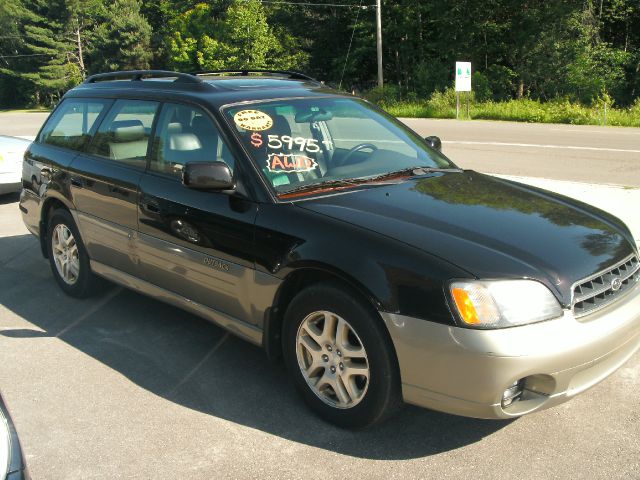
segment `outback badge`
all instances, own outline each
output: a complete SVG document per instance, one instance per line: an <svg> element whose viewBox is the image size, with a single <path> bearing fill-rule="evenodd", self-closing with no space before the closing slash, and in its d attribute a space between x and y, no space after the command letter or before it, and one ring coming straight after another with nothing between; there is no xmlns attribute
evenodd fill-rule
<svg viewBox="0 0 640 480"><path fill-rule="evenodd" d="M220 270L226 272L228 272L230 268L229 264L225 263L220 260L210 257L204 257L203 262L205 265L215 269Z"/></svg>

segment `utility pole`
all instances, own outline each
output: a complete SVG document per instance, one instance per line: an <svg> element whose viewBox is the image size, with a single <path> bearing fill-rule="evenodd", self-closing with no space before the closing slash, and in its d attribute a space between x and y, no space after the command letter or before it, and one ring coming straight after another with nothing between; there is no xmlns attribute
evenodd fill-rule
<svg viewBox="0 0 640 480"><path fill-rule="evenodd" d="M382 49L382 32L381 9L381 0L376 0L376 32L377 54L377 69L378 85L381 89L384 85L383 80Z"/></svg>

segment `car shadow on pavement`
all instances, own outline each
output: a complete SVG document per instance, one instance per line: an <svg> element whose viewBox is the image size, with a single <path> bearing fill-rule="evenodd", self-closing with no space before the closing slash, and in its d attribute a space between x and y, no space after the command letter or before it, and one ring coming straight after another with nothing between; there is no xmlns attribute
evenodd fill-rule
<svg viewBox="0 0 640 480"><path fill-rule="evenodd" d="M17 202L19 199L20 194L19 192L17 193L12 193L4 194L0 195L0 205L3 205Z"/></svg>
<svg viewBox="0 0 640 480"><path fill-rule="evenodd" d="M192 409L290 440L350 456L369 459L412 459L452 450L474 443L506 426L509 422L471 419L444 414L409 406L388 422L366 430L350 431L337 428L320 420L307 409L289 381L283 365L271 365L261 349L234 337L211 323L173 307L120 287L112 286L93 299L78 300L65 296L56 285L33 237L25 236L0 238L0 251L33 240L32 246L17 258L6 261L0 270L0 304L34 326L0 330L0 335L17 342L39 342L41 337L56 337L120 373L139 386L167 400Z"/></svg>

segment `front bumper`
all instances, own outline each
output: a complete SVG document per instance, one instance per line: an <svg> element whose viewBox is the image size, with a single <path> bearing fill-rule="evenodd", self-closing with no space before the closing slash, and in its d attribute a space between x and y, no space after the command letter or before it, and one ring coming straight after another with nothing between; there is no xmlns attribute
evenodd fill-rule
<svg viewBox="0 0 640 480"><path fill-rule="evenodd" d="M623 365L640 347L640 282L627 295L603 310L578 320L568 311L559 319L519 327L491 330L479 330L449 326L395 314L381 313L390 333L397 353L401 374L404 400L408 403L453 414L479 418L498 419L511 418L559 404L598 383ZM505 408L501 404L503 392L516 381L524 379L524 391L520 400Z"/></svg>

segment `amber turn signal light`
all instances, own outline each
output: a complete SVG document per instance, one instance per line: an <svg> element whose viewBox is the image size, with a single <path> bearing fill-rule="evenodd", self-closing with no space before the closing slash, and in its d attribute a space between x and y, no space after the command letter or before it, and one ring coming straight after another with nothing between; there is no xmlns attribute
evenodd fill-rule
<svg viewBox="0 0 640 480"><path fill-rule="evenodd" d="M464 322L468 324L479 324L480 322L477 312L469 295L463 288L453 288L451 291L458 310Z"/></svg>

